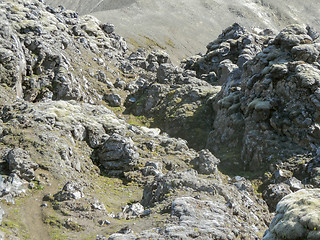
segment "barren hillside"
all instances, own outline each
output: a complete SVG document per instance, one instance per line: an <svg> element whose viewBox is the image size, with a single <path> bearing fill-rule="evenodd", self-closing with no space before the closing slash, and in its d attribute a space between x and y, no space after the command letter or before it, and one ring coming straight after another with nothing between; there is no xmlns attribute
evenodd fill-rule
<svg viewBox="0 0 320 240"><path fill-rule="evenodd" d="M188 0L189 1L177 0L173 1L167 0L158 1L152 0L95 0L91 1L81 0L48 0L45 2L54 6L63 5L64 7L78 11L81 15L90 13L103 22L110 22L116 25L116 32L126 38L129 43L135 47L142 46L157 46L163 49L164 47L174 60L181 59L199 52L204 52L206 44L216 38L221 32L225 28L235 22L238 22L248 28L254 27L267 28L279 30L291 23L302 23L309 24L317 28L319 24L317 17L320 13L320 1L308 0L302 2L298 0L286 0L282 1L270 0Z"/></svg>

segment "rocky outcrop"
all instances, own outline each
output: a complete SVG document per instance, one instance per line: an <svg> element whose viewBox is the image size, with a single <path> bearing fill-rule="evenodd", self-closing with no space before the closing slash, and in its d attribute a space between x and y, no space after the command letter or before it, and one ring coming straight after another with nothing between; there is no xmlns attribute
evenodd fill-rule
<svg viewBox="0 0 320 240"><path fill-rule="evenodd" d="M173 65L165 52L140 49L132 53L127 49L124 39L116 34L113 24L103 23L90 16L80 16L61 7L52 9L41 1L31 0L7 1L0 2L1 19L4 23L0 36L0 144L0 198L4 200L1 205L2 225L9 239L23 238L26 232L34 239L53 239L58 232L69 239L97 238L105 239L104 235L110 235L110 239L179 239L254 239L261 238L271 220L269 210L274 211L277 203L288 194L304 188L312 188L319 185L319 158L317 124L318 59L319 55L317 36L310 27L290 26L275 36L269 31L250 33L238 24L234 24L207 46L208 53L186 59L179 67ZM255 171L254 177L258 178L251 182L240 175L243 169ZM227 170L229 165L234 178L221 174L220 169ZM43 231L34 231L33 221ZM268 234L277 234L272 225ZM35 212L31 219L26 209ZM16 205L14 200L17 195L21 197Z"/></svg>
<svg viewBox="0 0 320 240"><path fill-rule="evenodd" d="M291 192L303 188L305 184L314 184L317 180L314 159L317 159L318 140L317 133L317 121L318 61L318 35L309 27L297 25L288 26L275 37L248 34L236 24L223 33L215 47L220 54L214 59L206 63L205 59L212 56L208 52L201 61L197 59L190 67L199 67L199 61L204 64L203 71L212 67L217 76L217 81L223 82L222 89L212 102L215 115L213 127L208 139L207 148L221 158L223 169L234 169L234 164L250 171L269 172L273 177L264 184L264 196L272 211L280 199ZM221 40L225 36L229 36L238 46L247 42L242 51L251 53L246 61L242 62L244 52L221 50L226 44ZM279 176L279 171L283 173L289 170L289 176ZM222 72L217 66L219 62L223 65ZM245 41L248 37L252 41Z"/></svg>
<svg viewBox="0 0 320 240"><path fill-rule="evenodd" d="M9 169L11 172L16 174L21 178L26 180L29 181L33 180L35 177L34 169L35 171L38 167L38 164L34 163L30 158L29 154L25 151L22 149L19 148L11 150L8 153L7 158Z"/></svg>
<svg viewBox="0 0 320 240"><path fill-rule="evenodd" d="M305 239L312 240L319 239L320 235L319 224L320 226L320 219L319 212L320 204L319 199L320 189L309 189L307 190L301 190L297 192L291 194L283 198L277 205L276 214L271 223L269 229L265 234L262 240L271 240L294 239Z"/></svg>
<svg viewBox="0 0 320 240"><path fill-rule="evenodd" d="M159 201L163 204L169 200L173 199L170 207L172 217L177 217L179 221L168 226L165 231L165 236L171 238L178 236L186 238L199 237L203 237L215 239L241 238L245 237L249 239L259 238L261 233L259 229L263 229L263 225L269 221L268 216L263 214L268 211L262 203L264 202L253 195L254 190L249 182L246 187L238 188L231 180L222 179L225 177L217 172L211 175L207 178L198 174L194 171L176 172L170 172L163 176L159 177L151 184L145 188L142 203L146 205L153 205ZM184 197L174 197L179 194Z"/></svg>
<svg viewBox="0 0 320 240"><path fill-rule="evenodd" d="M241 155L244 166L249 169L258 169L278 161L282 161L294 155L305 153L307 149L313 151L317 150L316 121L316 99L317 49L317 43L308 29L294 24L285 29L278 35L255 57L244 65L241 75L235 76L230 74L229 79L224 85L220 95L214 100L217 105L217 116L213 126L218 130L213 132L208 143L211 150L216 150L227 142L231 146L236 147ZM243 132L235 131L236 128L242 128ZM230 121L230 125L225 123Z"/></svg>
<svg viewBox="0 0 320 240"><path fill-rule="evenodd" d="M153 123L150 125L159 127L170 135L186 139L192 147L199 149L203 148L212 122L210 105L209 104L211 98L217 94L220 88L212 85L203 80L196 78L196 72L177 67L168 62L167 55L162 53L157 52L147 56L145 60L137 60L137 56L129 58L134 65L141 66L147 70L146 75L151 74L149 81L142 84L128 97L126 103L127 111L136 115L142 115L152 119ZM154 59L150 64L150 59ZM151 73L156 71L156 75ZM139 56L139 52L135 54ZM151 63L153 67L150 69Z"/></svg>
<svg viewBox="0 0 320 240"><path fill-rule="evenodd" d="M105 60L116 62L120 60L127 49L125 40L114 33L95 18L90 16L79 17L77 13L59 8L46 7L41 1L28 2L26 5L24 1L6 1L1 4L1 10L6 13L1 14L2 27L1 36L1 59L0 64L1 82L15 87L18 96L28 101L39 101L43 99L66 100L79 100L87 102L94 102L101 99L101 94L97 93L89 79L93 71L104 71L108 77L115 77L116 72L107 72L104 68L106 67Z"/></svg>

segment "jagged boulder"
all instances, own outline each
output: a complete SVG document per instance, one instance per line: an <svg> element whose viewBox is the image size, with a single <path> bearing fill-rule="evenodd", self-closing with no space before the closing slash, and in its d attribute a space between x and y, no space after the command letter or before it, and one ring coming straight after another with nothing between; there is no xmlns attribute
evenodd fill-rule
<svg viewBox="0 0 320 240"><path fill-rule="evenodd" d="M254 239L263 233L261 231L265 222L269 221L265 203L254 195L252 186L248 184L246 188L237 189L233 184L221 182L221 176L219 172L207 179L200 176L194 171L189 170L184 172L170 172L164 175L158 177L150 184L145 187L142 204L146 206L150 206L154 205L158 202L164 204L170 204L171 214L179 219L165 228L164 237L173 238L178 236L184 238L198 237L214 239L219 238L226 239L246 236L249 239ZM179 197L174 197L179 194Z"/></svg>
<svg viewBox="0 0 320 240"><path fill-rule="evenodd" d="M238 68L242 69L244 65L247 61L252 59L255 55L261 51L263 47L273 35L272 33L268 34L257 34L251 33L238 23L236 23L227 28L219 35L217 39L211 42L207 46L207 50L206 55L195 58L194 57L187 59L184 63L184 67L187 69L191 69L197 72L197 76L200 78L206 79L208 75L213 72L216 74L216 83L223 84L226 79L226 71L229 71L233 68ZM224 67L220 65L224 65Z"/></svg>
<svg viewBox="0 0 320 240"><path fill-rule="evenodd" d="M39 165L31 160L30 156L27 152L20 148L16 148L9 151L7 157L6 156L9 167L9 170L13 173L17 174L20 178L30 181L34 179L35 177L35 172L34 172L39 166Z"/></svg>
<svg viewBox="0 0 320 240"><path fill-rule="evenodd" d="M84 197L83 188L79 183L71 182L69 182L65 184L61 191L60 191L54 196L57 201L63 201L72 200L76 200L81 198Z"/></svg>
<svg viewBox="0 0 320 240"><path fill-rule="evenodd" d="M212 174L216 173L218 164L219 164L220 160L215 157L209 150L205 149L199 152L199 156L191 161L197 171L201 174Z"/></svg>
<svg viewBox="0 0 320 240"><path fill-rule="evenodd" d="M124 137L118 134L112 134L106 141L99 149L97 154L100 162L107 170L120 170L127 171L133 168L137 164L137 160L139 156L137 149L134 145L132 139Z"/></svg>
<svg viewBox="0 0 320 240"><path fill-rule="evenodd" d="M27 188L27 186L26 181L20 178L16 174L12 174L9 176L1 176L0 179L0 189L1 189L0 193L0 197L9 203L15 203L15 202L14 198L26 192Z"/></svg>

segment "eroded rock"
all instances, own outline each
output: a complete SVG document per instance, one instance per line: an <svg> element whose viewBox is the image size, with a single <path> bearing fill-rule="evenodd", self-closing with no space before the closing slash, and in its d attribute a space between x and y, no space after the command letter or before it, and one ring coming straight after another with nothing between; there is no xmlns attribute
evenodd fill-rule
<svg viewBox="0 0 320 240"><path fill-rule="evenodd" d="M320 204L319 199L320 193L320 189L310 189L306 190L301 190L294 193L290 194L282 199L278 204L276 210L276 215L270 224L269 229L265 234L262 240L299 239L307 239L314 240L320 238L320 230L319 232L320 220L319 210Z"/></svg>
<svg viewBox="0 0 320 240"><path fill-rule="evenodd" d="M25 150L18 148L16 148L9 151L7 156L6 158L9 166L9 170L14 173L18 175L19 177L28 181L32 181L35 177L35 173L34 171L39 167L38 164L32 161L28 152L24 151Z"/></svg>

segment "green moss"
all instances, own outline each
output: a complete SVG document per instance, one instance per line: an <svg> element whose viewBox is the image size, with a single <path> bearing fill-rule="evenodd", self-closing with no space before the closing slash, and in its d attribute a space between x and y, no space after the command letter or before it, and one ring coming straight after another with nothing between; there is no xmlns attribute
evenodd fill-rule
<svg viewBox="0 0 320 240"><path fill-rule="evenodd" d="M77 223L72 221L69 221L65 223L65 227L66 225L68 229L73 231L80 232L78 231L83 231L84 229L84 227Z"/></svg>
<svg viewBox="0 0 320 240"><path fill-rule="evenodd" d="M38 181L32 181L33 185L34 183L34 188L32 189L37 190L43 190L44 188L44 186Z"/></svg>
<svg viewBox="0 0 320 240"><path fill-rule="evenodd" d="M154 118L148 118L145 116L135 116L131 114L130 115L126 115L127 119L127 123L129 123L131 125L137 126L141 126L150 127L154 120L152 119Z"/></svg>
<svg viewBox="0 0 320 240"><path fill-rule="evenodd" d="M147 36L143 36L139 35L145 39L145 45L151 48L156 47L158 47L164 50L166 48L160 44L156 41Z"/></svg>
<svg viewBox="0 0 320 240"><path fill-rule="evenodd" d="M47 215L45 216L44 217L43 222L51 226L54 226L59 228L63 227L63 221L58 218L57 216L53 215Z"/></svg>
<svg viewBox="0 0 320 240"><path fill-rule="evenodd" d="M251 182L252 186L254 190L255 195L260 198L262 199L262 193L260 191L261 187L263 183L260 179L253 179Z"/></svg>
<svg viewBox="0 0 320 240"><path fill-rule="evenodd" d="M180 98L176 98L175 101L176 104L178 104L182 102L182 99Z"/></svg>
<svg viewBox="0 0 320 240"><path fill-rule="evenodd" d="M109 110L110 109L115 113L122 113L124 109L121 107L112 107L108 106Z"/></svg>
<svg viewBox="0 0 320 240"><path fill-rule="evenodd" d="M14 232L18 232L21 239L30 239L30 236L27 230L26 231L26 226L20 222L20 219L12 219L7 218L2 222L2 226L0 229L2 231L8 234L9 236L11 233L10 229L11 230ZM16 213L14 216L17 217ZM12 212L11 213L12 215Z"/></svg>
<svg viewBox="0 0 320 240"><path fill-rule="evenodd" d="M7 219L2 222L2 226L6 227L7 228L14 228L18 229L19 228L19 224L17 222L9 220L10 219Z"/></svg>
<svg viewBox="0 0 320 240"><path fill-rule="evenodd" d="M67 240L68 238L68 236L63 233L62 230L58 229L52 229L50 232L51 239L54 240Z"/></svg>

